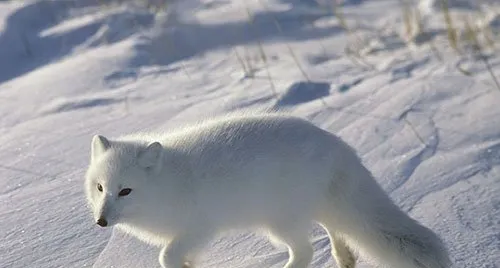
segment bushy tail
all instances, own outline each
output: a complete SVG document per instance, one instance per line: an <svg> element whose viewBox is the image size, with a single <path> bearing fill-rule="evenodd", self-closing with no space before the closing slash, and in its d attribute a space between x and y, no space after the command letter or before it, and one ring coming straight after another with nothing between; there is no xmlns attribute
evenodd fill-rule
<svg viewBox="0 0 500 268"><path fill-rule="evenodd" d="M433 232L408 216L397 207L366 170L362 168L356 170L355 174L348 174L358 176L357 183L350 185L351 189L335 189L333 204L335 213L331 219L328 229L333 229L342 234L346 241L350 246L358 249L362 254L372 258L378 263L393 268L448 268L452 266L446 249L440 238Z"/></svg>
<svg viewBox="0 0 500 268"><path fill-rule="evenodd" d="M395 268L447 268L451 267L451 263L447 251L442 242L432 231L409 218L396 223L400 224L395 229L394 222L386 225L380 221L375 226L369 227L361 232L357 232L353 235L347 237L352 237L353 241L361 251L376 259L376 262Z"/></svg>

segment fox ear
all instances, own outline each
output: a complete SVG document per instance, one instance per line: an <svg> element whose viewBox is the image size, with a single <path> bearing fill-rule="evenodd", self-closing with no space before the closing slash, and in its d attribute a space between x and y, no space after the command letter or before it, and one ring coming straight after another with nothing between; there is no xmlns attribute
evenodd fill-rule
<svg viewBox="0 0 500 268"><path fill-rule="evenodd" d="M91 160L95 160L96 158L107 150L111 147L109 140L103 136L99 135L95 135L92 140L91 151Z"/></svg>
<svg viewBox="0 0 500 268"><path fill-rule="evenodd" d="M146 148L139 152L138 157L138 162L141 167L158 171L161 167L161 164L163 160L163 149L162 145L158 142L151 142Z"/></svg>

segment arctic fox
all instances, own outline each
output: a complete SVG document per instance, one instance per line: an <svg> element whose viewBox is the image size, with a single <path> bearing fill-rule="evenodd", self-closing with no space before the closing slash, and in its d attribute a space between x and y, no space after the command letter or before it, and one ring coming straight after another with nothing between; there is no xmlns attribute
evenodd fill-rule
<svg viewBox="0 0 500 268"><path fill-rule="evenodd" d="M192 267L195 257L214 236L224 231L237 228L256 228L265 230L289 248L289 259L284 268L307 268L312 261L313 249L308 237L308 229L313 221L325 228L332 244L332 253L339 268L354 268L356 261L355 250L367 255L384 267L401 268L445 268L451 265L445 246L433 232L409 217L396 206L380 187L352 149L339 138L305 120L286 115L266 114L262 115L238 115L209 120L168 133L154 134L139 134L112 139L97 135L92 139L90 164L86 176L85 191L96 222L100 226L114 226L142 240L162 247L159 257L160 266L171 268Z"/></svg>

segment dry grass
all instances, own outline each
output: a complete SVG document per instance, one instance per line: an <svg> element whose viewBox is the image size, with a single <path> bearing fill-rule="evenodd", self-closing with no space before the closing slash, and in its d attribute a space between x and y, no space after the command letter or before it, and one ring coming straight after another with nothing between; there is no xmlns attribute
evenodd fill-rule
<svg viewBox="0 0 500 268"><path fill-rule="evenodd" d="M487 55L487 51L495 51L496 45L495 37L492 30L487 23L480 28L476 22L481 18L471 16L473 12L469 15L463 17L458 20L452 14L448 0L439 0L441 5L441 11L444 19L446 34L446 39L451 48L461 57L470 57L474 59L480 59L488 71L497 88L500 90L500 84L494 72L491 64ZM415 38L419 35L424 33L425 31L418 9L412 7L411 3L404 0L400 0L404 27L404 31L405 39L410 42L414 42ZM444 59L431 38L428 42L434 54L441 60ZM467 70L462 65L463 61L459 61L456 67L463 74L469 76L474 74ZM463 22L463 27L458 27L458 22ZM482 20L487 15L481 14Z"/></svg>
<svg viewBox="0 0 500 268"><path fill-rule="evenodd" d="M479 28L473 23L471 17L464 18L465 26L465 40L472 46L473 52L484 64L496 86L499 91L500 89L500 83L496 76L490 63L487 56L483 50L483 46L479 39L479 35L481 32Z"/></svg>
<svg viewBox="0 0 500 268"><path fill-rule="evenodd" d="M500 91L500 84L493 71L487 52L496 50L497 37L492 29L487 24L480 27L470 17L457 19L450 8L449 0L439 0L441 5L441 11L445 27L445 38L450 47L461 57L473 56L481 61L486 67L497 87ZM419 10L411 0L400 0L403 29L401 39L411 49L417 49L422 45L429 45L431 51L440 61L444 61L444 56L439 49L433 36L426 32L426 27ZM270 62L264 45L258 37L253 51L249 51L249 45L245 45L241 48L233 48L233 52L244 73L245 78L254 78L259 69L265 70L273 94L277 95L277 89L270 68ZM332 11L340 26L345 32L349 41L345 48L344 52L354 64L362 68L368 68L376 71L376 66L369 62L363 50L369 43L360 36L356 27L351 26L341 4L335 3L332 7ZM154 12L167 9L170 0L98 0L105 4L129 2L139 3ZM291 45L286 43L286 49L305 80L312 81ZM248 18L248 24L254 26L254 18L246 2L244 2L245 8ZM474 74L464 68L461 61L456 67L462 74L470 76ZM272 23L279 33L284 32L277 18L272 18ZM269 9L263 1L257 0L263 8ZM255 27L252 28L258 33L259 29ZM325 51L325 46L321 44Z"/></svg>
<svg viewBox="0 0 500 268"><path fill-rule="evenodd" d="M447 38L451 47L457 52L461 55L461 52L459 48L458 39L458 34L452 18L450 12L448 0L441 0L442 10L446 26Z"/></svg>
<svg viewBox="0 0 500 268"><path fill-rule="evenodd" d="M261 40L257 37L258 56L264 65L264 68L266 72L267 76L272 92L275 97L278 97L278 93L274 82L273 77L270 71L268 59L267 55ZM253 26L254 24L254 17L250 10L248 6L245 5L246 12L248 17L248 22ZM246 66L250 68L249 72L254 72L251 68L251 63L247 58L246 62ZM258 31L257 26L253 28Z"/></svg>
<svg viewBox="0 0 500 268"><path fill-rule="evenodd" d="M407 45L413 48L417 47L419 43L424 42L428 42L430 48L432 52L439 61L443 61L443 57L442 53L438 49L434 39L430 37L426 37L427 33L426 32L425 25L422 18L420 10L417 7L407 0L400 0L400 2L402 9L404 28L404 37ZM423 41L418 39L425 39Z"/></svg>
<svg viewBox="0 0 500 268"><path fill-rule="evenodd" d="M417 36L422 33L423 24L421 20L420 12L410 3L408 1L400 0L401 10L402 8L402 13L404 28L404 35L408 42L414 42Z"/></svg>
<svg viewBox="0 0 500 268"><path fill-rule="evenodd" d="M361 53L361 49L365 46L363 40L357 33L354 29L350 27L342 8L342 6L336 3L333 6L333 13L337 19L341 27L347 34L348 39L352 39L353 41L348 43L344 50L344 51L349 58L354 64L363 68L367 67L372 70L374 70L377 68L367 60Z"/></svg>

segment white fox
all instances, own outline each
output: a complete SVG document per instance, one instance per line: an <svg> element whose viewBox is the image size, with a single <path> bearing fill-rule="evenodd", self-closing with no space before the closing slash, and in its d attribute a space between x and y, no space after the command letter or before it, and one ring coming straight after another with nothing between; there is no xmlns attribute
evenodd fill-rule
<svg viewBox="0 0 500 268"><path fill-rule="evenodd" d="M398 208L384 192L364 166L352 148L335 136L302 119L290 116L274 114L229 116L210 120L165 134L137 134L111 140L99 135L94 136L92 143L91 161L86 175L85 192L96 221L101 226L114 226L143 240L163 247L159 256L160 266L171 268L192 267L196 256L213 237L223 231L238 228L255 228L267 230L272 237L285 244L290 252L285 268L307 268L312 261L313 249L308 236L309 225L315 221L325 228L332 244L332 254L340 268L354 268L356 261L354 249L373 258L380 266L396 268L445 268L451 266L447 251L440 239L430 230L409 217Z"/></svg>

